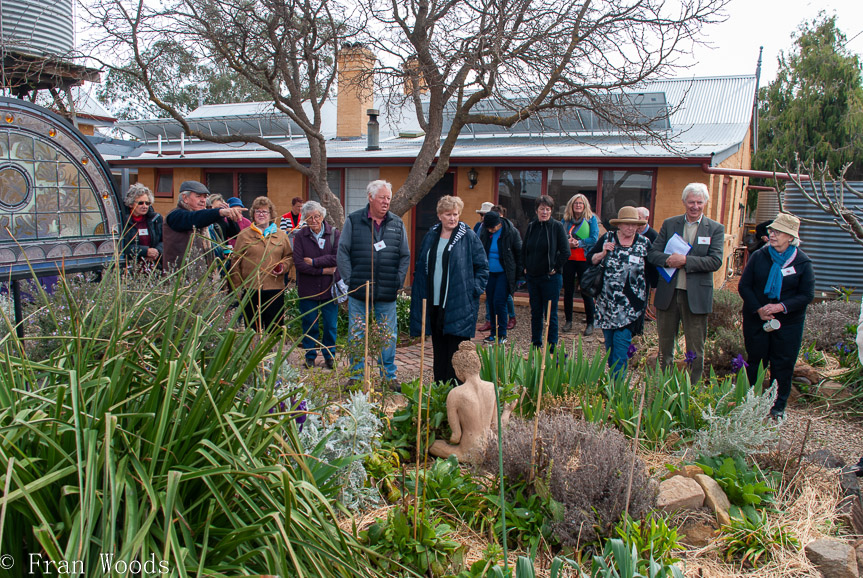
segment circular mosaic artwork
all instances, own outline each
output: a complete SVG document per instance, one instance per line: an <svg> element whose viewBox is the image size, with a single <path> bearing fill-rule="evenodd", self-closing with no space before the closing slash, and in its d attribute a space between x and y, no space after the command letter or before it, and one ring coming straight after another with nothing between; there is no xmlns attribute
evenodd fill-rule
<svg viewBox="0 0 863 578"><path fill-rule="evenodd" d="M0 207L9 210L14 210L27 204L32 190L26 173L16 166L7 164L0 167Z"/></svg>

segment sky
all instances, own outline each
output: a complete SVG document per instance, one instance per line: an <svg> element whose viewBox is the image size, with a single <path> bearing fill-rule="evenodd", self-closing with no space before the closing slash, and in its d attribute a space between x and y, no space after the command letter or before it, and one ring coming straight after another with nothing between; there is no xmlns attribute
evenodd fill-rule
<svg viewBox="0 0 863 578"><path fill-rule="evenodd" d="M762 62L761 86L765 86L776 77L777 61L780 51L789 52L793 46L793 34L802 22L813 20L823 9L828 15L837 14L837 27L846 35L848 51L863 56L863 0L731 0L726 10L728 18L725 22L707 27L704 31L705 37L713 47L697 46L691 56L681 58L681 63L692 64L688 71L678 73L678 76L702 76L752 74L756 71L759 47L764 46Z"/></svg>

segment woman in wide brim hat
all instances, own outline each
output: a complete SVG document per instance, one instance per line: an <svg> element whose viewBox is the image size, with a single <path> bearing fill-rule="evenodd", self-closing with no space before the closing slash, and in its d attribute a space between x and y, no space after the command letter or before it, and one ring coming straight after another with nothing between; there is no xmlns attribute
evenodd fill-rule
<svg viewBox="0 0 863 578"><path fill-rule="evenodd" d="M599 239L587 257L592 266L604 262L603 286L596 299L596 326L603 330L606 349L609 353L608 364L615 374L626 370L632 337L641 333L643 328L644 312L646 306L648 286L646 274L646 256L652 243L637 231L647 222L640 218L636 208L627 206L620 209L617 219L611 219L610 224L617 227L617 231L609 231Z"/></svg>
<svg viewBox="0 0 863 578"><path fill-rule="evenodd" d="M807 305L814 299L814 275L810 258L798 248L800 219L788 213L780 213L769 227L769 243L751 255L738 284L738 291L743 300L743 333L748 365L747 372L751 384L755 381L760 365L770 366L771 380L777 382L777 397L769 415L777 419L783 417L791 387L794 367L801 347Z"/></svg>

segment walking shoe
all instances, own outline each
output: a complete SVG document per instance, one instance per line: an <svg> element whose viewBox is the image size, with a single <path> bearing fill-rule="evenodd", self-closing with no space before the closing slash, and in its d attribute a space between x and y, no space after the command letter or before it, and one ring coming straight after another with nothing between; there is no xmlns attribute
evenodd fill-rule
<svg viewBox="0 0 863 578"><path fill-rule="evenodd" d="M334 369L334 359L332 358L326 358L324 362L327 369L332 370Z"/></svg>
<svg viewBox="0 0 863 578"><path fill-rule="evenodd" d="M570 332L572 329L572 322L568 320L569 321L566 321L562 328L562 332Z"/></svg>
<svg viewBox="0 0 863 578"><path fill-rule="evenodd" d="M402 390L400 385L397 380L393 379L389 380L385 380L383 383L383 388L388 389L396 393L401 393Z"/></svg>
<svg viewBox="0 0 863 578"><path fill-rule="evenodd" d="M777 410L775 409L771 409L769 414L769 418L775 421L779 421L784 419L784 411Z"/></svg>
<svg viewBox="0 0 863 578"><path fill-rule="evenodd" d="M315 361L306 359L304 362L304 366L308 369L311 369L315 367Z"/></svg>
<svg viewBox="0 0 863 578"><path fill-rule="evenodd" d="M484 332L487 331L491 331L492 327L490 321L486 321L485 323L478 328L478 331Z"/></svg>
<svg viewBox="0 0 863 578"><path fill-rule="evenodd" d="M862 457L856 465L848 466L841 473L849 474L853 474L858 477L863 477L863 459Z"/></svg>
<svg viewBox="0 0 863 578"><path fill-rule="evenodd" d="M584 328L583 334L585 336L589 336L593 333L594 329L594 325L591 323Z"/></svg>
<svg viewBox="0 0 863 578"><path fill-rule="evenodd" d="M511 330L515 327L517 322L516 317L512 316L514 317L509 318L507 325L507 330Z"/></svg>
<svg viewBox="0 0 863 578"><path fill-rule="evenodd" d="M507 343L507 338L503 337L497 340L494 335L490 335L483 339L483 344L488 345L492 345L497 344L502 345Z"/></svg>

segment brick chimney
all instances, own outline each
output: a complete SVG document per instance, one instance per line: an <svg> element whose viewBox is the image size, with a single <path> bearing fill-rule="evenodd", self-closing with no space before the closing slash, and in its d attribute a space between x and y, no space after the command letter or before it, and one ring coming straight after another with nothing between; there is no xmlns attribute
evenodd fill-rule
<svg viewBox="0 0 863 578"><path fill-rule="evenodd" d="M404 89L404 94L409 96L413 94L413 89L414 83L416 83L419 94L426 94L428 91L428 86L420 69L418 59L412 55L408 59L403 66L405 72Z"/></svg>
<svg viewBox="0 0 863 578"><path fill-rule="evenodd" d="M340 51L337 62L338 70L337 80L338 86L337 109L337 137L346 139L355 138L360 138L366 134L368 118L366 113L368 109L374 108L374 91L373 72L376 59L375 54L360 43L345 43Z"/></svg>

